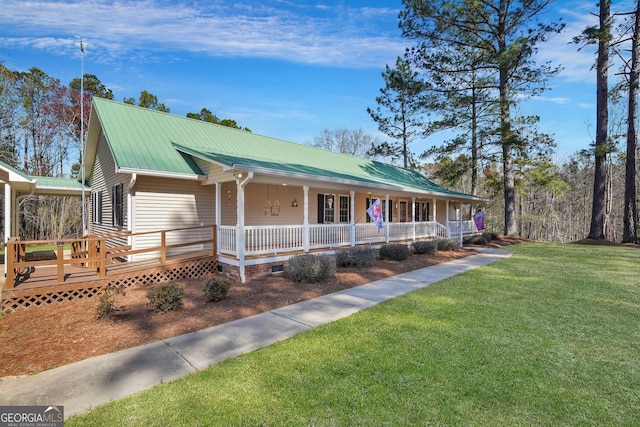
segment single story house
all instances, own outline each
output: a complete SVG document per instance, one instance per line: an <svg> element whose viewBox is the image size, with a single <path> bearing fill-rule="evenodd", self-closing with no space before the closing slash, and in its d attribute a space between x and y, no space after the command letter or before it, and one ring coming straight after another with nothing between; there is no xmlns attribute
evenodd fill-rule
<svg viewBox="0 0 640 427"><path fill-rule="evenodd" d="M127 231L135 234L123 242L135 250L151 243L139 232L202 225L215 225L218 270L243 282L254 276L284 270L289 256L298 253L332 251L338 248L449 236L474 227L472 221L462 221L462 204L477 204L487 201L483 198L445 189L419 173L391 165L259 135L245 131L94 97L90 118L85 155L85 175L91 190L88 224L90 234ZM367 214L367 207L379 198L386 223L380 231ZM173 239L200 239L190 231ZM147 253L129 256L134 260L151 256Z"/></svg>

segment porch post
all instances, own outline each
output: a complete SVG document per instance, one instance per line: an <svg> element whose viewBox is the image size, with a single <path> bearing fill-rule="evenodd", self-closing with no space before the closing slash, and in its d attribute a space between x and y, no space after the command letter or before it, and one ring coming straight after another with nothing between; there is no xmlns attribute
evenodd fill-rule
<svg viewBox="0 0 640 427"><path fill-rule="evenodd" d="M221 223L221 201L222 199L221 194L222 186L220 182L215 182L215 219L216 239L215 243L216 247L216 254L220 254L221 246L219 235L220 236L219 228Z"/></svg>
<svg viewBox="0 0 640 427"><path fill-rule="evenodd" d="M432 199L432 221L437 221L436 216L436 199Z"/></svg>
<svg viewBox="0 0 640 427"><path fill-rule="evenodd" d="M12 215L11 217L12 194L11 188L8 182L5 182L4 193L4 243L6 244L9 240L11 236L11 223ZM8 258L8 252L9 251L5 250L4 259L4 270L5 276L7 272Z"/></svg>
<svg viewBox="0 0 640 427"><path fill-rule="evenodd" d="M446 233L446 237L451 237L451 235L449 227L449 200L446 200L445 213L445 219Z"/></svg>
<svg viewBox="0 0 640 427"><path fill-rule="evenodd" d="M412 198L411 210L412 226L412 240L416 241L416 220L415 215L416 199L414 195Z"/></svg>
<svg viewBox="0 0 640 427"><path fill-rule="evenodd" d="M463 231L462 227L463 223L462 217L463 215L462 206L462 202L460 202L459 217L459 244L461 248L463 244Z"/></svg>
<svg viewBox="0 0 640 427"><path fill-rule="evenodd" d="M389 221L389 212L392 208L389 203L389 194L385 194L385 207L386 205L385 214L385 225L386 223L385 231L385 242L388 243L390 235L389 230L390 226Z"/></svg>
<svg viewBox="0 0 640 427"><path fill-rule="evenodd" d="M236 177L237 195L237 213L236 236L236 257L239 261L239 271L241 283L246 283L245 268L245 214L244 216L245 208L245 196L244 189L246 185L253 177L253 172L249 172L247 177L241 181L242 176Z"/></svg>
<svg viewBox="0 0 640 427"><path fill-rule="evenodd" d="M241 184L240 180L236 179L237 194L236 219L236 258L242 262L239 264L243 265L245 244L244 227L245 226L244 221L244 188Z"/></svg>
<svg viewBox="0 0 640 427"><path fill-rule="evenodd" d="M350 232L350 237L351 245L352 247L356 245L355 219L355 191L351 190L350 193L350 227L351 225Z"/></svg>
<svg viewBox="0 0 640 427"><path fill-rule="evenodd" d="M309 214L309 186L305 185L303 188L303 194L304 192L303 201L303 252L307 253L310 249L310 237Z"/></svg>

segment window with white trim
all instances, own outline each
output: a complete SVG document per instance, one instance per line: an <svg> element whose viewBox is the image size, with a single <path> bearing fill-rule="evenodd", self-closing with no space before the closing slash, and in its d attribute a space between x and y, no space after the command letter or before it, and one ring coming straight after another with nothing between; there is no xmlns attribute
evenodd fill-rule
<svg viewBox="0 0 640 427"><path fill-rule="evenodd" d="M350 196L340 195L339 198L339 223L350 223Z"/></svg>

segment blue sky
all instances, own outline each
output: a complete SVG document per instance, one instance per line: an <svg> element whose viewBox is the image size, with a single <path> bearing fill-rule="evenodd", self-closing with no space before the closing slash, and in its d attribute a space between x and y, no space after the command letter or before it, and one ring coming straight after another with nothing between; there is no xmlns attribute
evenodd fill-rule
<svg viewBox="0 0 640 427"><path fill-rule="evenodd" d="M365 109L376 106L375 99L383 85L382 73L386 64L392 65L410 42L401 37L397 17L402 5L400 0L245 1L94 0L90 1L4 0L0 8L0 62L14 71L37 67L66 84L80 73L79 38L85 39L84 71L95 75L114 92L117 101L137 96L142 89L151 92L175 114L181 115L207 108L221 118L230 118L258 133L308 145L324 129L362 129L385 140ZM569 41L589 24L595 24L595 2L560 0L544 16L553 19L561 16L567 25L565 31L540 48L539 59L563 66L563 71L550 82L551 90L522 104L521 113L541 115L540 130L555 135L559 160L592 143L595 118L595 73L591 69L594 59L593 47L580 52ZM417 154L440 142L447 136L436 134L411 145L412 151Z"/></svg>

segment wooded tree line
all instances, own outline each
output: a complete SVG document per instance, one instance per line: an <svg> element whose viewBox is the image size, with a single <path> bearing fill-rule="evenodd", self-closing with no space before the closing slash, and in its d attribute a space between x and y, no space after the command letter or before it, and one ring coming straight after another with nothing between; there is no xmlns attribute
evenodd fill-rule
<svg viewBox="0 0 640 427"><path fill-rule="evenodd" d="M637 96L640 67L638 41L640 24L639 1L633 2L634 10L611 12L611 0L602 0L597 6L598 24L574 36L575 49L595 48L597 58L594 68L597 75L595 140L591 148L574 154L570 159L554 163L555 142L552 135L540 133L537 128L538 116L517 116L518 104L548 89L549 78L561 72L561 66L535 62L536 51L550 38L564 29L562 22L545 20L544 13L553 0L403 0L404 9L398 16L403 36L412 43L403 57L398 58L394 68L388 66L382 76L385 84L376 100L378 106L367 110L382 132L393 140L372 147L369 153L401 159L405 167L422 167L444 184L472 194L490 197L489 214L495 231L547 240L570 241L585 238L637 242ZM443 130L453 131L456 136L424 153L412 154L408 146L415 139L432 135ZM614 66L615 81L610 82L608 72ZM618 113L610 118L609 108Z"/></svg>
<svg viewBox="0 0 640 427"><path fill-rule="evenodd" d="M28 175L73 178L78 177L81 163L81 130L86 131L93 96L114 100L114 94L95 75L85 74L82 82L76 77L66 86L60 80L35 67L25 71L14 71L0 64L0 161ZM20 235L23 239L52 239L82 235L81 198L19 195ZM165 112L171 111L154 95L144 89L137 98L124 98L123 102ZM199 113L187 113L187 117L250 131L247 127L240 127L233 119L220 119L205 107ZM80 108L82 86L84 108ZM83 124L80 117L80 111L84 112Z"/></svg>
<svg viewBox="0 0 640 427"><path fill-rule="evenodd" d="M357 130L326 131L315 139L316 145L353 155L399 159L405 167L420 169L446 186L492 199L487 208L489 223L494 231L552 241L572 241L586 237L637 242L637 186L636 141L638 73L638 0L633 11L610 12L611 0L602 0L598 5L599 24L575 36L575 49L594 49L598 56L594 68L597 75L597 116L594 145L560 161L554 158L554 137L537 131L538 116L518 116L518 103L547 89L548 79L560 72L559 66L535 63L535 53L546 40L564 29L561 22L543 22L544 11L553 0L404 0L398 21L404 37L411 43L407 52L382 73L384 85L376 99L377 106L366 110L390 141L383 141ZM0 160L26 173L39 176L77 176L80 164L80 79L74 79L66 85L35 67L25 72L12 71L0 64ZM55 238L81 234L79 200L74 198L51 198L28 196L21 198L21 237L29 239ZM84 124L88 120L91 96L113 99L113 94L95 75L85 74L83 81ZM410 143L443 130L453 131L456 136L423 153L412 153ZM144 89L137 98L124 98L124 102L169 113L169 108ZM220 119L205 108L186 116L245 130L232 119ZM613 80L607 73L616 64Z"/></svg>

